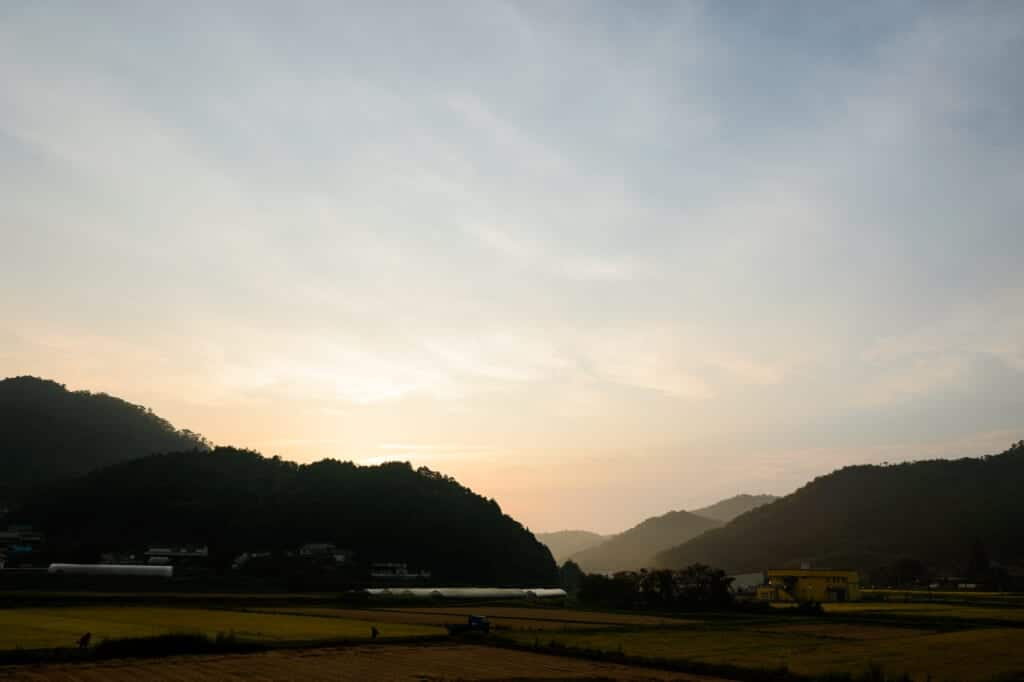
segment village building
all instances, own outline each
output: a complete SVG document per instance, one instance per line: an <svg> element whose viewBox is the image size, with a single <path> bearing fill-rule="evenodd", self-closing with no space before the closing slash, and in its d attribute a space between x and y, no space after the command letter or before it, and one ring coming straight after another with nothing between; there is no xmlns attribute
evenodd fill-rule
<svg viewBox="0 0 1024 682"><path fill-rule="evenodd" d="M861 597L859 574L855 571L848 571L813 569L777 569L767 571L765 584L757 588L756 597L759 601L786 602L832 602L859 601Z"/></svg>

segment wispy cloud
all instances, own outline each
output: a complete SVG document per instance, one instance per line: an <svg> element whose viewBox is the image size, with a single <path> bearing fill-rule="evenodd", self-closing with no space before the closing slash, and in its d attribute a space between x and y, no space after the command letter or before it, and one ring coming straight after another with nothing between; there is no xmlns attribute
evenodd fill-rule
<svg viewBox="0 0 1024 682"><path fill-rule="evenodd" d="M778 480L777 492L808 473L863 452L902 457L980 447L1019 428L1019 378L1024 369L1020 219L1024 206L1024 98L1018 85L1024 22L1018 5L852 5L840 11L781 14L703 3L656 6L490 3L432 9L310 4L297 13L258 3L245 6L245 23L231 9L141 5L112 13L60 3L0 9L0 372L47 374L75 386L126 394L217 440L274 449L294 457L434 457L483 486L508 491L507 508L527 516L540 506L525 471L559 457L593 457L594 469L562 467L601 486L634 474L633 461L657 462L649 504L674 508L697 463L721 491Z"/></svg>

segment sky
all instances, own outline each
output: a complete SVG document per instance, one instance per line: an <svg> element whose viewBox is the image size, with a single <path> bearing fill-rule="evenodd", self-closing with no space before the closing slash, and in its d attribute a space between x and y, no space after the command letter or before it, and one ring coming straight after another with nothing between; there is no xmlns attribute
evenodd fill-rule
<svg viewBox="0 0 1024 682"><path fill-rule="evenodd" d="M0 376L34 375L137 402L217 443L244 446L303 462L329 457L369 463L398 459L453 475L537 532L576 527L612 533L671 509L693 509L740 492L787 494L815 477L847 464L993 453L1024 437L1024 9L1018 2L798 2L76 3L12 1L0 4Z"/></svg>

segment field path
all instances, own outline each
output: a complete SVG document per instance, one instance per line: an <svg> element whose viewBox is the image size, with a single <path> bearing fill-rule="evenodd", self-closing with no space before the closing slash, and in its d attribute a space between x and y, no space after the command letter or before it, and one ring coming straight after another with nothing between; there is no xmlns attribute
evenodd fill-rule
<svg viewBox="0 0 1024 682"><path fill-rule="evenodd" d="M393 645L287 651L281 650L264 653L214 656L183 656L160 659L119 660L95 663L0 667L0 680L81 682L118 681L242 680L253 682L258 680L417 681L456 680L622 680L631 682L676 680L682 682L724 682L718 679L652 669L572 659L534 653L481 646L480 645Z"/></svg>

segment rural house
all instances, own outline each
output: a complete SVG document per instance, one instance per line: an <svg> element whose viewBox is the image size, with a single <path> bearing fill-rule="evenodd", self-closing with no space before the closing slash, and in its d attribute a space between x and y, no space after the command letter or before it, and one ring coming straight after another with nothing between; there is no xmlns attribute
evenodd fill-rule
<svg viewBox="0 0 1024 682"><path fill-rule="evenodd" d="M803 601L826 602L859 601L861 597L858 572L852 571L844 571L809 569L780 569L766 571L766 583L758 588L756 594L758 601Z"/></svg>

